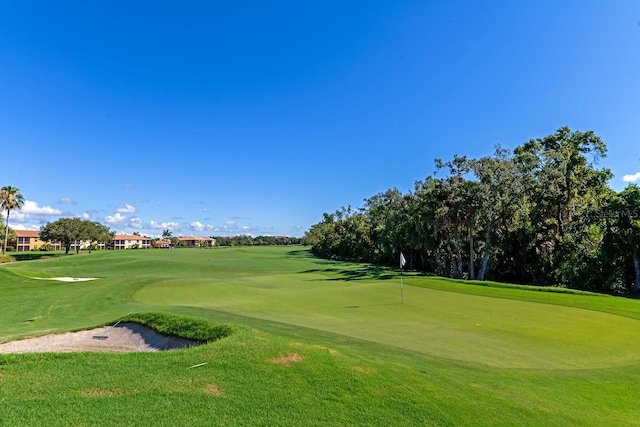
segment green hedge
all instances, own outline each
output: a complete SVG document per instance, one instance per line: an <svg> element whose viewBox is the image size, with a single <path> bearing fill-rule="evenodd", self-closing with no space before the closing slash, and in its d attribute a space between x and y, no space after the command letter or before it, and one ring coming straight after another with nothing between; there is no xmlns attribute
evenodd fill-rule
<svg viewBox="0 0 640 427"><path fill-rule="evenodd" d="M135 322L149 327L157 332L167 336L182 338L202 342L208 342L215 341L229 336L235 331L231 326L223 324L216 324L203 319L192 318L173 315L165 313L152 312L130 314L120 319L121 322Z"/></svg>

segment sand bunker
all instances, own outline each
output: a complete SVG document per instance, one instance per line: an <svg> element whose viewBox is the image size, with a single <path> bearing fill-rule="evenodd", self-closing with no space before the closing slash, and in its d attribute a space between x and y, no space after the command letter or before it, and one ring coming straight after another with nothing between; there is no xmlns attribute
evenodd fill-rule
<svg viewBox="0 0 640 427"><path fill-rule="evenodd" d="M97 280L100 278L84 278L64 277L54 277L50 278L35 278L33 279L42 280L52 280L66 282L73 282L86 281Z"/></svg>
<svg viewBox="0 0 640 427"><path fill-rule="evenodd" d="M99 352L150 352L192 347L201 344L197 342L185 339L169 337L160 334L148 327L133 322L127 322L109 326L84 331L50 335L0 344L0 353L62 352L94 351Z"/></svg>

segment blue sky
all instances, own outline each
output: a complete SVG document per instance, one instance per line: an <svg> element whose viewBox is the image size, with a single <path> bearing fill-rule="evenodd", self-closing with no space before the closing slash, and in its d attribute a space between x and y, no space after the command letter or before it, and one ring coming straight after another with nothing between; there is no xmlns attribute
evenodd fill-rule
<svg viewBox="0 0 640 427"><path fill-rule="evenodd" d="M77 216L106 223L113 231L157 235L168 228L176 235L208 235L263 234L301 236L308 227L342 206L360 207L364 199L394 186L405 192L434 171L434 158L450 159L455 153L476 156L491 154L496 143L511 149L533 138L546 136L565 124L576 130L594 130L608 144L609 156L598 163L616 174L610 185L618 191L640 175L640 3L636 1L335 1L309 2L135 1L0 1L0 137L3 161L0 183L20 188L27 202L21 211L12 213L11 226L30 230L63 216Z"/></svg>

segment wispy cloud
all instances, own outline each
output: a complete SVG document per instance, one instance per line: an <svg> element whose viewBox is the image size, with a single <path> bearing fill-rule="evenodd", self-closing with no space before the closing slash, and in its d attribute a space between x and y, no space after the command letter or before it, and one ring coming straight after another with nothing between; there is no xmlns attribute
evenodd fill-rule
<svg viewBox="0 0 640 427"><path fill-rule="evenodd" d="M129 218L129 225L131 228L140 229L144 228L144 226L141 218L137 217L131 217L133 218Z"/></svg>
<svg viewBox="0 0 640 427"><path fill-rule="evenodd" d="M157 222L153 220L151 220L149 224L149 228L158 230L163 229L176 230L180 229L180 224L176 222Z"/></svg>
<svg viewBox="0 0 640 427"><path fill-rule="evenodd" d="M125 206L117 209L116 210L117 213L130 213L130 214L138 212L135 206L129 204L125 204Z"/></svg>
<svg viewBox="0 0 640 427"><path fill-rule="evenodd" d="M636 172L635 174L628 174L623 176L622 179L625 182L635 182L640 180L640 172Z"/></svg>
<svg viewBox="0 0 640 427"><path fill-rule="evenodd" d="M60 204L73 205L77 204L77 202L71 198L69 197L63 197L58 200L59 205Z"/></svg>

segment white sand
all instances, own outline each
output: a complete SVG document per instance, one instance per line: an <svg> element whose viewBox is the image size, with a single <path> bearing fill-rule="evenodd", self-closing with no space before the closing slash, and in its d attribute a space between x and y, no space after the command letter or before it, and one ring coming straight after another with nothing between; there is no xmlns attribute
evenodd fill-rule
<svg viewBox="0 0 640 427"><path fill-rule="evenodd" d="M126 322L113 326L108 326L84 331L50 335L10 342L0 344L0 353L62 352L92 351L101 352L149 352L191 347L199 344L189 340L164 336L145 326L136 323Z"/></svg>

